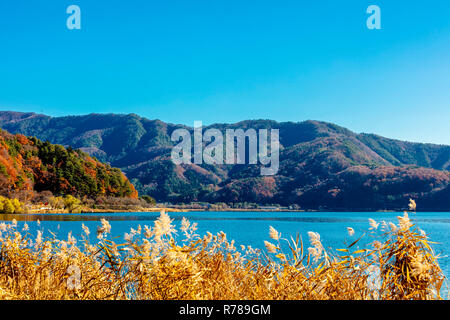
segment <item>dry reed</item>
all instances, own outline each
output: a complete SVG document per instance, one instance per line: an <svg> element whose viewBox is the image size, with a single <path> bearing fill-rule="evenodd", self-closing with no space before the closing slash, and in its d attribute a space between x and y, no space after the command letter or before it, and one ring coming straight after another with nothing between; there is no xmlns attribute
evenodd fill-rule
<svg viewBox="0 0 450 320"><path fill-rule="evenodd" d="M163 211L152 227L144 226L125 234L124 243L117 243L110 238L111 226L103 219L97 230L97 243L91 244L89 240L90 229L83 225L83 236L77 240L70 233L67 240L59 239L55 236L43 238L41 230L33 238L26 227L18 231L17 222L0 224L0 299L231 299L347 299L442 299L440 292L445 279L425 233L413 225L407 214L398 218L399 224L370 221L369 237L374 237L373 241L362 249L358 248L361 237L343 249L327 253L317 232L309 232L310 246L305 250L301 237L286 239L272 226L269 231L270 240L265 242L267 253L245 246L235 247L234 242L228 240L223 232L214 235L209 233L201 237L196 234L197 226L183 218L178 235L169 216ZM355 231L348 227L348 235L354 238Z"/></svg>

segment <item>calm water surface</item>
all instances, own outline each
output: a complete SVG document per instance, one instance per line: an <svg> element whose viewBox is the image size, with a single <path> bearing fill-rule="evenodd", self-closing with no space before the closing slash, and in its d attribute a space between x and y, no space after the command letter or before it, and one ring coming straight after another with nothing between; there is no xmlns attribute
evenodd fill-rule
<svg viewBox="0 0 450 320"><path fill-rule="evenodd" d="M237 249L241 244L263 249L264 247L263 240L270 240L268 235L269 225L273 227L282 233L282 237L290 238L299 233L305 244L309 245L307 231L314 231L320 233L323 244L327 248L343 248L364 233L367 233L369 228L368 219L373 218L378 222L383 221L397 223L397 216L402 213L358 212L321 212L314 213L292 212L187 212L183 213L169 213L178 227L183 216L198 224L197 233L202 236L208 231L215 233L221 231L226 233L229 240L235 239ZM91 229L91 233L95 238L95 232L101 218L107 219L112 226L111 235L121 237L132 228L136 229L140 225L153 225L153 221L158 217L160 213L106 213L104 214L70 214L0 215L0 221L10 221L16 218L20 229L26 221L32 234L36 234L38 218L41 222L40 230L50 230L61 238L66 238L70 230L77 238L82 234L81 224L83 223ZM415 213L409 215L414 223L427 232L431 240L438 243L433 246L436 253L440 255L440 263L447 277L450 275L450 213L441 213ZM355 228L355 236L351 237L347 235L347 227ZM374 240L367 236L363 238L367 242ZM45 231L44 235L50 236L49 232Z"/></svg>

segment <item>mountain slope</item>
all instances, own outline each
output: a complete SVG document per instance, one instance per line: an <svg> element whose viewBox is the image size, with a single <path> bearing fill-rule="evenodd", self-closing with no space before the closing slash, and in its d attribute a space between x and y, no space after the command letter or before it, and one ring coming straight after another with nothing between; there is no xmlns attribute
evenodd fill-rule
<svg viewBox="0 0 450 320"><path fill-rule="evenodd" d="M449 184L450 146L404 142L369 134L358 134L334 124L316 121L278 123L270 120L245 121L234 124L217 124L210 126L223 131L227 129L268 129L275 128L280 130L280 170L275 177L261 177L258 165L174 165L169 157L173 143L169 139L174 130L183 126L143 118L136 115L95 114L54 118L30 113L0 112L0 127L12 132L36 136L41 139L82 150L123 170L141 193L147 193L161 201L184 202L196 201L227 202L245 202L297 204L305 208L319 208L380 209L401 208L409 197L422 198L428 209L450 209L450 199L446 200L444 196Z"/></svg>
<svg viewBox="0 0 450 320"><path fill-rule="evenodd" d="M54 145L47 142L43 142L34 137L28 138L20 134L14 135L0 129L0 194L8 196L18 196L23 199L32 196L34 192L49 191L56 195L63 194L71 194L81 197L86 196L90 198L95 198L99 196L115 196L137 198L137 191L120 170L101 163L82 152L69 148L67 149L60 145Z"/></svg>

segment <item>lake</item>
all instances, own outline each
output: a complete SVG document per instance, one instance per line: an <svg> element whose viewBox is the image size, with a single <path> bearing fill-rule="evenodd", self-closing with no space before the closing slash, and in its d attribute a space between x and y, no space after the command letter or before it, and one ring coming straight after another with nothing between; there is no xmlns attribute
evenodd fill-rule
<svg viewBox="0 0 450 320"><path fill-rule="evenodd" d="M213 234L224 230L229 240L234 239L237 249L241 244L250 245L255 248L264 249L263 240L270 240L268 233L269 226L273 226L286 238L295 237L298 232L305 243L305 247L309 246L307 231L319 232L324 248L343 248L368 231L369 226L368 219L372 218L378 222L382 221L398 223L396 217L404 213L355 212L214 212L186 212L182 213L170 213L175 225L179 227L182 217L186 217L192 222L198 223L197 233L202 236L209 230ZM111 235L121 237L132 228L136 229L140 225L152 226L159 213L140 213L70 214L46 214L0 215L0 221L10 221L16 218L20 230L26 221L30 229L30 233L34 236L38 227L36 222L39 218L41 222L39 229L50 230L61 238L67 239L67 235L71 230L75 237L79 238L82 232L81 225L83 223L90 228L93 239L95 236L95 232L101 218L108 220L112 226ZM438 243L433 245L435 252L440 255L440 264L446 276L450 275L450 212L429 213L410 213L411 220L426 232L431 240ZM347 227L352 227L355 231L355 235L351 238L347 233ZM361 246L365 243L373 241L371 237L366 235L361 242ZM44 232L44 236L50 236L49 232Z"/></svg>

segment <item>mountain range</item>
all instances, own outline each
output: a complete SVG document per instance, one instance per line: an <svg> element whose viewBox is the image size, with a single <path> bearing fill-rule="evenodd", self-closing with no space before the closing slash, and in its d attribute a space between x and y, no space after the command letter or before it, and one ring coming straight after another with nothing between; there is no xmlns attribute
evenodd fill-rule
<svg viewBox="0 0 450 320"><path fill-rule="evenodd" d="M203 129L214 128L223 131L227 129L280 129L280 164L278 173L273 176L260 176L260 165L206 165L187 164L175 165L171 160L170 155L174 142L169 138L175 129L184 128L192 132L192 128L182 125L147 119L134 114L93 114L78 116L52 117L42 114L0 111L0 127L10 132L36 137L42 140L81 150L98 159L122 170L141 194L148 194L160 202L187 203L194 201L236 203L246 202L264 204L296 205L304 209L343 210L391 210L404 209L410 197L417 200L419 210L450 210L450 146L407 142L387 138L372 134L356 133L335 124L317 121L289 122L278 122L270 120L248 120L233 124L214 124Z"/></svg>

